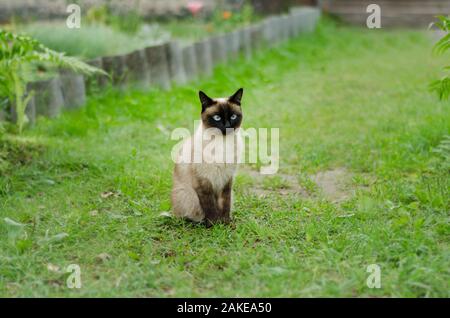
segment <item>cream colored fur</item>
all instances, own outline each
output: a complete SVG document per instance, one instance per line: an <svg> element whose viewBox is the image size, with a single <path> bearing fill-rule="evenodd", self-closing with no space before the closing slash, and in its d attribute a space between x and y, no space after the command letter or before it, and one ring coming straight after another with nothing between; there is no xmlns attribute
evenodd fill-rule
<svg viewBox="0 0 450 318"><path fill-rule="evenodd" d="M184 217L198 222L203 220L205 216L201 208L197 194L194 187L197 178L203 178L208 180L217 194L221 192L227 183L233 178L237 168L243 148L243 142L240 129L236 129L234 133L224 135L219 132L213 133L214 137L212 138L211 131L204 128L203 124L200 124L193 136L184 142L179 154L178 162L175 167L173 178L172 203L173 214L180 217ZM232 160L218 162L214 160L219 156L225 159L227 153ZM195 158L200 159L202 162L193 162ZM219 199L219 206L222 204Z"/></svg>

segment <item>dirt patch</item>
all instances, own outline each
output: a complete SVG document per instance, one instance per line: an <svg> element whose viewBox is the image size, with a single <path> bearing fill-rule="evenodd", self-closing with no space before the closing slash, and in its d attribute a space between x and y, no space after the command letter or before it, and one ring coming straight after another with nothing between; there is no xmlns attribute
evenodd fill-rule
<svg viewBox="0 0 450 318"><path fill-rule="evenodd" d="M336 169L319 172L311 177L311 178L317 185L321 190L323 195L329 200L335 202L340 202L345 200L349 198L351 194L347 186L346 185L351 177L351 174L343 168L338 168Z"/></svg>
<svg viewBox="0 0 450 318"><path fill-rule="evenodd" d="M296 195L294 196L308 197L309 193L302 187L300 185L298 181L296 176L286 174L278 173L275 175L264 175L253 169L247 166L243 166L245 167L240 168L238 173L245 175L251 178L253 182L253 186L249 187L249 191L259 197L266 197L271 195L276 194L283 196Z"/></svg>
<svg viewBox="0 0 450 318"><path fill-rule="evenodd" d="M268 196L275 195L288 196L292 195L304 198L308 198L316 196L322 196L333 202L338 203L351 197L352 192L348 185L352 175L346 169L340 168L319 172L315 174L306 176L284 174L280 173L273 175L264 175L253 169L247 166L243 166L239 170L238 174L247 176L252 179L252 184L247 187L249 192L263 198Z"/></svg>

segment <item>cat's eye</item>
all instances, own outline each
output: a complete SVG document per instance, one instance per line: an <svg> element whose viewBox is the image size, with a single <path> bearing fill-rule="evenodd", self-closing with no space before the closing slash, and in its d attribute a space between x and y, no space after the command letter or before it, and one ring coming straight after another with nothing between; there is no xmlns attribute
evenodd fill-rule
<svg viewBox="0 0 450 318"><path fill-rule="evenodd" d="M230 118L231 120L235 120L237 117L236 113L235 115L234 113Z"/></svg>
<svg viewBox="0 0 450 318"><path fill-rule="evenodd" d="M218 115L214 115L213 118L215 121L220 121L221 119L222 118Z"/></svg>

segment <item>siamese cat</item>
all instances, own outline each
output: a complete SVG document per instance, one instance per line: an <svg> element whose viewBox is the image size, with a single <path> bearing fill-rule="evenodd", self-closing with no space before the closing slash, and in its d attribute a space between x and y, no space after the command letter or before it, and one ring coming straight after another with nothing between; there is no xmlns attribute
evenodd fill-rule
<svg viewBox="0 0 450 318"><path fill-rule="evenodd" d="M240 128L243 117L241 106L241 101L243 93L242 87L229 98L210 98L200 90L199 95L201 106L201 123L192 136L184 141L173 171L172 210L175 216L186 218L196 222L204 222L208 227L218 222L229 223L231 219L232 195L232 185L237 166L240 161L243 144Z"/></svg>

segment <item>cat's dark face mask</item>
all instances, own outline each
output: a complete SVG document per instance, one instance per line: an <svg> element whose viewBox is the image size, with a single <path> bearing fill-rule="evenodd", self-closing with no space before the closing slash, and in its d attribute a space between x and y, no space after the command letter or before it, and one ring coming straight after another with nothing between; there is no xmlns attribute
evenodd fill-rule
<svg viewBox="0 0 450 318"><path fill-rule="evenodd" d="M243 93L243 89L241 88L234 94L228 98L213 99L209 97L201 91L199 93L200 100L202 105L202 110L201 117L205 128L215 128L220 130L223 135L231 133L240 127L243 116L241 106L241 101Z"/></svg>

